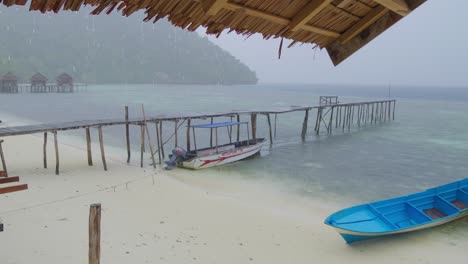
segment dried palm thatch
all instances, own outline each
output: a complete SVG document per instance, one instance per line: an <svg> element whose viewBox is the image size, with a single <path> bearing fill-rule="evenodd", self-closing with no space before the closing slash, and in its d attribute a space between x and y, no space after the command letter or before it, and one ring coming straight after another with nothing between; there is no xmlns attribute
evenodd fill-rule
<svg viewBox="0 0 468 264"><path fill-rule="evenodd" d="M137 11L144 10L146 14L145 21L155 22L162 18L167 17L170 22L176 26L193 31L201 26L205 27L208 34L214 34L218 36L225 30L249 36L255 33L261 33L265 39L274 38L284 38L292 40L290 46L299 43L312 43L321 48L326 48L334 64L338 64L416 8L427 0L31 0L30 10L38 10L42 12L66 10L78 11L82 5L91 5L95 8L92 14L110 13L115 10L120 11L124 16L128 16ZM18 5L25 5L29 0L0 0L5 6Z"/></svg>

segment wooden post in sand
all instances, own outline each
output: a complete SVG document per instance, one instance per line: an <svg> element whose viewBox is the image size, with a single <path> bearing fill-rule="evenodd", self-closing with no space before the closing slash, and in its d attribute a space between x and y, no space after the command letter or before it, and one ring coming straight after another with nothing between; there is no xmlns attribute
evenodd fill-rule
<svg viewBox="0 0 468 264"><path fill-rule="evenodd" d="M56 157L56 172L55 170L56 175L59 175L59 151L58 146L57 131L53 131L54 137L54 141Z"/></svg>
<svg viewBox="0 0 468 264"><path fill-rule="evenodd" d="M44 136L43 151L43 164L44 168L47 168L47 132L44 132Z"/></svg>
<svg viewBox="0 0 468 264"><path fill-rule="evenodd" d="M144 139L145 135L144 125L142 124L140 125L141 131L141 147L140 164L141 168L143 168L143 157L145 149L144 147L145 141Z"/></svg>
<svg viewBox="0 0 468 264"><path fill-rule="evenodd" d="M273 138L272 131L271 123L270 114L266 114L267 118L268 125L269 127L269 131L270 143L272 146L273 142Z"/></svg>
<svg viewBox="0 0 468 264"><path fill-rule="evenodd" d="M151 155L152 162L153 168L156 168L156 162L154 157L154 153L153 150L150 136L146 120L146 116L144 108L144 105L142 105L142 112L144 119L144 124L146 132L149 148Z"/></svg>
<svg viewBox="0 0 468 264"><path fill-rule="evenodd" d="M5 178L6 177L8 177L7 169L5 160L3 151L2 144L4 141L5 140L0 140L0 157L2 164L2 166Z"/></svg>
<svg viewBox="0 0 468 264"><path fill-rule="evenodd" d="M174 147L175 149L178 145L178 119L175 119L175 126L174 130L175 128L174 135L174 143L175 147Z"/></svg>
<svg viewBox="0 0 468 264"><path fill-rule="evenodd" d="M101 156L103 164L104 170L107 171L107 166L105 156L104 146L103 141L103 137L102 128L100 125L98 128L99 135L99 139L101 154Z"/></svg>
<svg viewBox="0 0 468 264"><path fill-rule="evenodd" d="M187 120L187 124L186 137L187 143L186 148L189 153L190 151L190 132L191 120L189 117Z"/></svg>
<svg viewBox="0 0 468 264"><path fill-rule="evenodd" d="M131 162L130 161L131 155L130 144L129 127L129 122L128 124L129 119L128 106L125 106L125 112L126 130L126 136L127 154L127 163Z"/></svg>
<svg viewBox="0 0 468 264"><path fill-rule="evenodd" d="M301 136L301 137L304 142L307 134L308 120L309 113L309 109L306 109L305 111L305 115L304 117L302 129Z"/></svg>
<svg viewBox="0 0 468 264"><path fill-rule="evenodd" d="M88 126L85 130L86 132L87 150L88 165L91 166L93 165L92 157L91 146L91 140L90 129Z"/></svg>
<svg viewBox="0 0 468 264"><path fill-rule="evenodd" d="M163 134L163 123L162 119L159 123L160 129L160 139L161 143L160 145L162 157L164 160L165 156L164 149Z"/></svg>
<svg viewBox="0 0 468 264"><path fill-rule="evenodd" d="M252 136L253 140L256 140L256 131L257 125L256 127L257 118L257 114L253 113L251 115L251 122Z"/></svg>
<svg viewBox="0 0 468 264"><path fill-rule="evenodd" d="M156 136L158 151L159 164L162 164L161 151L161 144L160 137L159 133L158 122L155 122L155 126Z"/></svg>
<svg viewBox="0 0 468 264"><path fill-rule="evenodd" d="M100 264L100 242L101 208L101 204L90 204L89 223L89 250L88 252L89 264Z"/></svg>

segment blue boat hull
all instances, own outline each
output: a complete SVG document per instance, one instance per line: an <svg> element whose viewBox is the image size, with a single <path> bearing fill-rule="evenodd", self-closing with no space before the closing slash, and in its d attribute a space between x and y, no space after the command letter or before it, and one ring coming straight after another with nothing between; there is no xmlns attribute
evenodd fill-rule
<svg viewBox="0 0 468 264"><path fill-rule="evenodd" d="M347 243L396 234L409 232L432 227L450 222L468 215L468 178L463 180L444 185L421 192L399 197L356 206L344 209L331 215L325 220L325 224L332 226L337 230Z"/></svg>

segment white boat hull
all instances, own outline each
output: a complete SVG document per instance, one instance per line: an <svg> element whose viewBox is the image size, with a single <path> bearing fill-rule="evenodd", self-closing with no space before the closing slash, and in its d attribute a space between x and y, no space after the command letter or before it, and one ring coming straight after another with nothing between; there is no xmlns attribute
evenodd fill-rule
<svg viewBox="0 0 468 264"><path fill-rule="evenodd" d="M195 170L213 167L218 166L237 161L244 159L259 153L264 143L264 141L252 145L236 148L222 152L216 154L203 157L196 157L190 160L182 162L182 167Z"/></svg>

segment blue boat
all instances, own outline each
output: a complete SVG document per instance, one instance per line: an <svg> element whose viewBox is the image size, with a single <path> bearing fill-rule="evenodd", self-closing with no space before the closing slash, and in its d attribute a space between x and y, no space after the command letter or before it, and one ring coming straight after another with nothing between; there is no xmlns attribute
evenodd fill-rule
<svg viewBox="0 0 468 264"><path fill-rule="evenodd" d="M325 224L331 226L337 230L347 243L396 234L404 233L436 226L461 218L468 215L468 177L466 179L429 189L425 191L403 196L356 206L344 209L331 215L325 220Z"/></svg>

